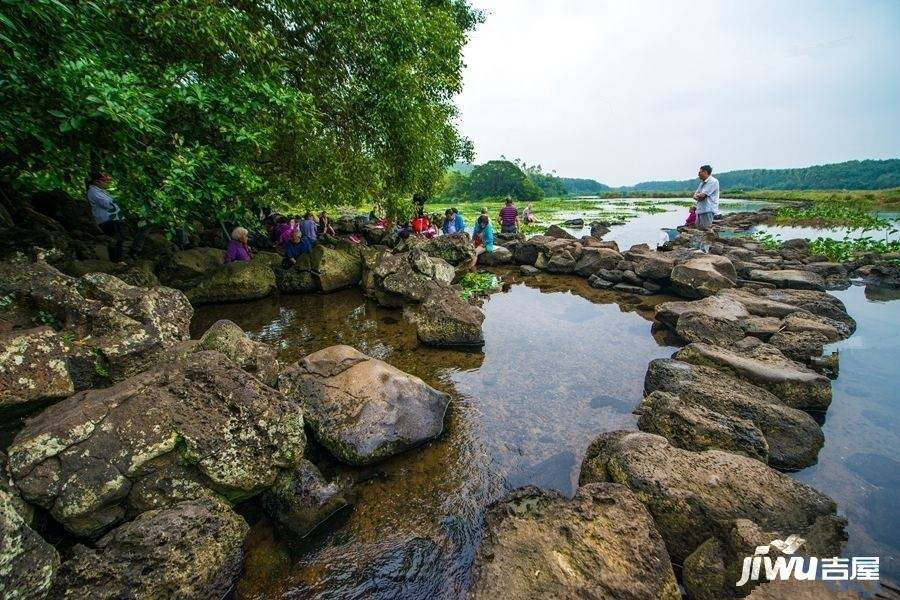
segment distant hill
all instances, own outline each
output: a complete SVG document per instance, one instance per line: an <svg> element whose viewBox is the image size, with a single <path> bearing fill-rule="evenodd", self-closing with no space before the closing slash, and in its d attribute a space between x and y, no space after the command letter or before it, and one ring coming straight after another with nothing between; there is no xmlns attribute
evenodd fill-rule
<svg viewBox="0 0 900 600"><path fill-rule="evenodd" d="M592 194L610 190L610 187L597 181L592 179L574 178L561 177L560 180L567 193L571 195L579 195Z"/></svg>
<svg viewBox="0 0 900 600"><path fill-rule="evenodd" d="M724 190L804 190L819 189L823 190L840 189L883 189L900 187L900 158L886 160L864 160L789 169L751 169L714 173ZM690 191L696 188L697 182L696 178L682 180L641 182L635 185L618 188L624 191Z"/></svg>

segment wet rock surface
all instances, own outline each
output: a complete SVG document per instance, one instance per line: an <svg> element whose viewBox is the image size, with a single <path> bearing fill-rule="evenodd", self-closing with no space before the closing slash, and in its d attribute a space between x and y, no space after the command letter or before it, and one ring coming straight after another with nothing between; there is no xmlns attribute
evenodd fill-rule
<svg viewBox="0 0 900 600"><path fill-rule="evenodd" d="M165 481L175 481L175 496L181 491L191 497L199 490L191 481L233 500L248 497L273 484L281 469L291 468L301 459L305 442L301 409L217 352L205 351L157 367L106 389L79 392L30 419L9 448L9 468L16 485L26 500L44 508L73 534L95 536L148 504L145 494L156 487L161 471L166 473Z"/></svg>
<svg viewBox="0 0 900 600"><path fill-rule="evenodd" d="M348 505L341 486L335 482L328 483L318 469L309 460L303 459L295 469L284 471L278 478L272 488L263 494L262 499L264 510L282 526L298 537L304 537L335 513Z"/></svg>
<svg viewBox="0 0 900 600"><path fill-rule="evenodd" d="M486 531L476 559L469 597L518 599L595 597L600 598L649 598L674 600L680 597L672 568L662 540L646 509L626 487L610 483L595 483L580 487L573 499L569 501L557 493L532 487L516 490L489 508L486 515Z"/></svg>
<svg viewBox="0 0 900 600"><path fill-rule="evenodd" d="M352 465L372 464L425 442L441 433L449 396L430 387L421 380L377 359L372 358L348 346L329 347L309 355L283 371L279 377L279 389L303 407L305 417L317 440L337 458Z"/></svg>
<svg viewBox="0 0 900 600"><path fill-rule="evenodd" d="M94 549L79 545L74 548L71 558L62 565L51 592L53 598L95 598L111 600L121 598L196 598L214 600L225 596L239 573L243 559L242 543L248 531L247 523L224 503L213 501L185 501L167 508L145 512L133 521L122 525L98 540Z"/></svg>

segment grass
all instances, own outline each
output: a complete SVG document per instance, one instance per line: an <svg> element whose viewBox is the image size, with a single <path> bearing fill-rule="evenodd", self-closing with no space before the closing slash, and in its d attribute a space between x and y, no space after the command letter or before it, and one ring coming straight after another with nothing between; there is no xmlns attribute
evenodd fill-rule
<svg viewBox="0 0 900 600"><path fill-rule="evenodd" d="M854 206L844 204L822 203L820 204L813 204L803 207L784 207L780 208L775 218L776 223L783 224L805 225L819 227L838 227L843 226L868 230L892 229L893 225L891 221L878 216Z"/></svg>
<svg viewBox="0 0 900 600"><path fill-rule="evenodd" d="M886 209L900 209L900 187L882 190L767 190L745 191L737 190L724 192L729 198L735 198L776 202L804 202L852 205L862 210L879 208Z"/></svg>

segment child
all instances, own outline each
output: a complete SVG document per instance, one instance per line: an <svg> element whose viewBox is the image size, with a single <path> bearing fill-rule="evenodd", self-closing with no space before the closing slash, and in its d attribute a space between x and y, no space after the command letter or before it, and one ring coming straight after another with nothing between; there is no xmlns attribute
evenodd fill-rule
<svg viewBox="0 0 900 600"><path fill-rule="evenodd" d="M290 239L284 245L284 251L282 265L283 269L289 269L296 264L297 260L301 255L310 253L312 250L312 242L308 237L302 236L300 229L294 229Z"/></svg>
<svg viewBox="0 0 900 600"><path fill-rule="evenodd" d="M479 255L485 252L493 252L494 248L494 235L490 222L490 218L486 215L481 215L477 220L473 234L473 242L475 251L475 255L470 264L470 268L474 270Z"/></svg>
<svg viewBox="0 0 900 600"><path fill-rule="evenodd" d="M696 210L697 210L696 205L690 207L688 216L684 224L686 226L690 226L695 224L697 219L697 215Z"/></svg>

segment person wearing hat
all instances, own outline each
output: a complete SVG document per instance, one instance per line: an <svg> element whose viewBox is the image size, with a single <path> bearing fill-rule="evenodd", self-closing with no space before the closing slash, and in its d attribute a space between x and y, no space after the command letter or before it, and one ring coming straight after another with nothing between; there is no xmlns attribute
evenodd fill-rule
<svg viewBox="0 0 900 600"><path fill-rule="evenodd" d="M122 215L121 211L115 200L106 190L112 178L105 172L96 172L90 175L86 194L91 207L92 214L99 228L113 240L108 245L109 260L113 262L122 262L123 256L123 241Z"/></svg>

